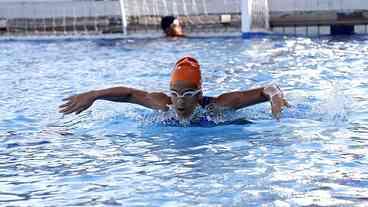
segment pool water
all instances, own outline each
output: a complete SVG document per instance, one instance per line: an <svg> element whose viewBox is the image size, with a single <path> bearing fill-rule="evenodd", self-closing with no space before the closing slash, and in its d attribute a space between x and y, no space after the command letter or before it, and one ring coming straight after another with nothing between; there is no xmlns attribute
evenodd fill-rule
<svg viewBox="0 0 368 207"><path fill-rule="evenodd" d="M177 39L154 38L150 39L128 38L58 38L0 39L0 205L13 206L283 206L368 206L368 38L364 36L313 39L289 37L269 37L249 39L234 37L217 37ZM215 96L227 91L242 90L276 82L283 90L292 107L285 110L279 122L271 118L269 102L237 111L225 117L225 121L240 117L251 120L252 124L229 124L207 127L185 126L168 126L161 123L163 115L136 105L98 101L88 110L78 115L63 116L57 112L62 98L89 90L121 85L152 91L167 91L170 72L175 62L184 55L192 55L198 59L202 68L205 95Z"/></svg>

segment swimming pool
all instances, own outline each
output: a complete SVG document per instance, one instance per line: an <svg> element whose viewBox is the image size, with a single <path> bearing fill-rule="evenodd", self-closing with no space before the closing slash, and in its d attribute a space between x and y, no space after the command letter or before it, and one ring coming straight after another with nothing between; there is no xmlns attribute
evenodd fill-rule
<svg viewBox="0 0 368 207"><path fill-rule="evenodd" d="M364 36L348 37L312 39L308 38L278 37L243 39L235 37L195 38L172 40L158 38L148 39L129 38L123 39L114 38L30 39L4 39L0 40L0 175L0 205L25 206L196 206L350 206L368 206L368 107L368 57L368 38ZM152 91L168 90L169 72L177 59L189 53L199 60L203 70L204 94L215 95L226 91L246 89L273 82L278 83L284 90L287 98L293 107L284 112L280 122L271 119L268 103L244 109L227 117L245 117L255 123L245 125L230 125L211 127L178 127L166 126L160 123L160 114L135 105L99 101L89 110L79 115L63 116L57 112L62 98L79 92L118 85L132 86Z"/></svg>

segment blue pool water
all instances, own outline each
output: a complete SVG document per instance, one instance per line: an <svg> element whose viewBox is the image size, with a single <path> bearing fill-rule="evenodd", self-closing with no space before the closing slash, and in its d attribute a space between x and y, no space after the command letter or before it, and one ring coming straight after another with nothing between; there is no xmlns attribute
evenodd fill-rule
<svg viewBox="0 0 368 207"><path fill-rule="evenodd" d="M105 39L101 38L85 39L0 39L0 206L245 206L368 206L368 57L368 38L363 36L352 37L328 38L317 39L284 37L248 39L234 37L194 38L174 40L160 39ZM293 107L284 111L280 121L273 120L270 115L270 108L268 102L227 115L224 119L245 118L255 123L243 125L224 125L212 127L174 127L161 124L163 115L135 105L97 101L91 109L79 115L63 116L57 112L62 98L85 91L120 85L131 86L151 91L167 91L170 71L177 58L190 54L199 60L203 70L204 93L211 96L234 90L242 90L270 83L278 83Z"/></svg>

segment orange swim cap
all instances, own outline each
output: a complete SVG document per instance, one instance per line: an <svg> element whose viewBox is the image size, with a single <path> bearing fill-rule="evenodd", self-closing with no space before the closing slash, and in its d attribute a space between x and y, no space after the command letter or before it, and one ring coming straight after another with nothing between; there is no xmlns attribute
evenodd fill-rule
<svg viewBox="0 0 368 207"><path fill-rule="evenodd" d="M184 57L177 61L175 67L172 72L170 84L174 84L177 81L187 81L193 84L199 89L201 88L201 75L200 66L197 60L191 57L186 56L188 57Z"/></svg>

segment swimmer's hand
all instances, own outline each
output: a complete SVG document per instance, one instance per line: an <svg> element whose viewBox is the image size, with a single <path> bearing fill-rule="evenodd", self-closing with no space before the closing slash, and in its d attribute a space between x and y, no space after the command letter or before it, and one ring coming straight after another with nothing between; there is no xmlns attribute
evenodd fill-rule
<svg viewBox="0 0 368 207"><path fill-rule="evenodd" d="M290 106L284 97L284 96L280 88L276 85L269 85L271 86L266 86L263 91L263 93L267 95L270 101L271 105L272 116L278 120L280 119L280 116L282 111L284 107L290 107Z"/></svg>
<svg viewBox="0 0 368 207"><path fill-rule="evenodd" d="M74 114L78 114L87 109L93 104L96 99L96 95L94 91L89 91L91 92L88 92L76 95L75 95L64 99L62 100L67 102L59 106L60 109L59 112L65 114L70 114L74 112L76 113Z"/></svg>

